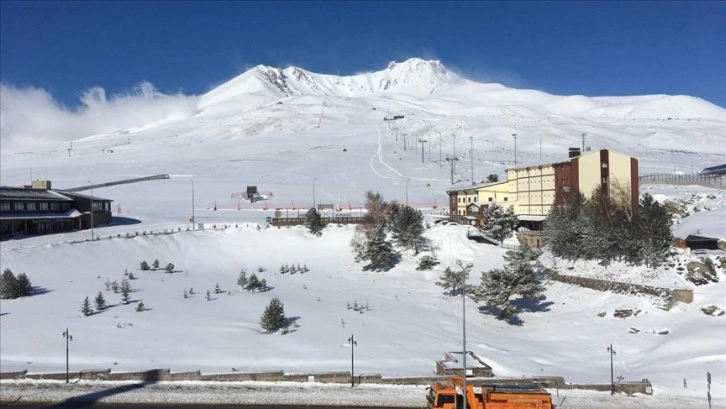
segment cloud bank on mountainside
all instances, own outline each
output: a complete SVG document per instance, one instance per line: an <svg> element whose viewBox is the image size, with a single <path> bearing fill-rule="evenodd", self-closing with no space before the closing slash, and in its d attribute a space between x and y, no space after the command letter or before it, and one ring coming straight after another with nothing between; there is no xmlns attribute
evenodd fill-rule
<svg viewBox="0 0 726 409"><path fill-rule="evenodd" d="M3 149L26 148L65 142L100 133L111 132L131 127L142 126L151 123L188 117L196 111L199 97L181 94L168 95L158 91L151 83L141 82L129 93L107 96L103 88L95 87L83 92L80 97L81 106L75 109L71 109L58 103L47 90L34 87L21 88L5 84L0 84L0 143Z"/></svg>

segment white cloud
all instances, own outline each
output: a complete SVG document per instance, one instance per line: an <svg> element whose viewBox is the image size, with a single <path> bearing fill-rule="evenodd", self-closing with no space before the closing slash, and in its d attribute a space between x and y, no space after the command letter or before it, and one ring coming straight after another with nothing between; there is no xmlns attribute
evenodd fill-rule
<svg viewBox="0 0 726 409"><path fill-rule="evenodd" d="M199 97L180 94L166 95L155 89L151 83L141 82L129 93L108 96L102 87L94 87L84 92L80 98L82 105L75 109L70 109L55 101L49 92L43 89L34 87L20 88L10 85L0 84L0 143L3 148L28 148L78 139L86 136L138 126L162 120L187 117L196 111Z"/></svg>

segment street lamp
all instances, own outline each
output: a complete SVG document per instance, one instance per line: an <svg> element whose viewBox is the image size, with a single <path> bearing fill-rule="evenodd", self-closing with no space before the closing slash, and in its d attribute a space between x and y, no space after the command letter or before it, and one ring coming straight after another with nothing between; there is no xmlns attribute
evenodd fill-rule
<svg viewBox="0 0 726 409"><path fill-rule="evenodd" d="M613 348L611 343L610 345L607 349L610 353L610 357L611 377L611 395L614 395L615 391L614 381L613 374L613 357L616 353Z"/></svg>
<svg viewBox="0 0 726 409"><path fill-rule="evenodd" d="M66 340L66 383L69 383L69 341L73 341L73 337L69 334L69 331L67 327L66 329L62 334L62 335Z"/></svg>
<svg viewBox="0 0 726 409"><path fill-rule="evenodd" d="M192 215L191 219L192 225L192 229L194 232L196 223L195 216L195 212L194 193L194 183L193 179L189 179L191 183L191 189L192 209Z"/></svg>
<svg viewBox="0 0 726 409"><path fill-rule="evenodd" d="M410 180L410 178L407 178L406 181L406 199L406 207L408 207L408 184Z"/></svg>
<svg viewBox="0 0 726 409"><path fill-rule="evenodd" d="M516 167L517 163L517 145L516 143L517 139L517 135L518 134L514 133L512 135L514 139L514 164Z"/></svg>
<svg viewBox="0 0 726 409"><path fill-rule="evenodd" d="M313 208L317 207L316 206L315 191L315 183L317 179L318 178L313 178Z"/></svg>
<svg viewBox="0 0 726 409"><path fill-rule="evenodd" d="M462 329L463 337L463 349L462 353L463 359L463 407L468 408L466 397L466 378L467 374L466 367L466 328L465 313L466 285L466 281L470 271L473 267L473 263L467 263L465 267L460 259L455 262L461 268L462 274L462 309L463 313L462 318L463 325Z"/></svg>
<svg viewBox="0 0 726 409"><path fill-rule="evenodd" d="M91 240L94 240L94 189L92 188L90 212L91 232ZM89 180L87 182L92 185L94 183Z"/></svg>
<svg viewBox="0 0 726 409"><path fill-rule="evenodd" d="M351 334L351 337L347 338L351 346L351 387L354 387L354 348L357 344L358 343L354 340L354 336L355 335Z"/></svg>
<svg viewBox="0 0 726 409"><path fill-rule="evenodd" d="M473 186L475 184L474 177L474 170L473 151L473 136L470 136L471 148L470 147L471 166L471 182Z"/></svg>

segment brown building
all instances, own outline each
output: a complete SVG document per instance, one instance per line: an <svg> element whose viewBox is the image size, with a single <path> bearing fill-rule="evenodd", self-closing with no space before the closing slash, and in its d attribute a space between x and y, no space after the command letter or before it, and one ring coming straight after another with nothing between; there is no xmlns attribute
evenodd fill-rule
<svg viewBox="0 0 726 409"><path fill-rule="evenodd" d="M72 193L50 189L50 182L39 183L35 181L32 187L0 187L0 240L27 235L56 233L90 228L92 219L94 226L106 224L112 220L111 205L112 200L76 193Z"/></svg>

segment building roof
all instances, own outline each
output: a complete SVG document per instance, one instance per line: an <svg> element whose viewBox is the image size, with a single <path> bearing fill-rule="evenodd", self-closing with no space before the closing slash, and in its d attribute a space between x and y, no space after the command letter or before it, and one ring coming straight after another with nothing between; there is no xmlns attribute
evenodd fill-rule
<svg viewBox="0 0 726 409"><path fill-rule="evenodd" d="M713 238L695 235L688 235L685 240L685 241L689 241L694 242L694 241L707 242L717 242L718 240L717 238Z"/></svg>
<svg viewBox="0 0 726 409"><path fill-rule="evenodd" d="M27 200L48 201L72 201L72 199L67 196L52 190L8 187L0 187L0 200L22 200L29 201Z"/></svg>
<svg viewBox="0 0 726 409"><path fill-rule="evenodd" d="M525 214L523 215L517 215L517 218L522 221L544 221L546 218L546 216L540 215L531 215Z"/></svg>
<svg viewBox="0 0 726 409"><path fill-rule="evenodd" d="M442 367L449 369L463 369L463 354L460 350L455 352L447 352L446 354L449 359L445 359L441 361L438 361ZM484 362L478 355L471 351L467 351L467 369L476 369L480 368L491 369L491 367Z"/></svg>
<svg viewBox="0 0 726 409"><path fill-rule="evenodd" d="M25 220L48 219L73 219L78 217L82 215L77 209L71 209L67 211L62 213L52 212L40 212L6 213L0 213L0 220Z"/></svg>
<svg viewBox="0 0 726 409"><path fill-rule="evenodd" d="M66 196L73 198L74 197L91 200L98 201L106 201L110 202L114 200L89 195L72 192L58 191L61 193Z"/></svg>
<svg viewBox="0 0 726 409"><path fill-rule="evenodd" d="M508 182L505 180L501 181L485 183L475 184L467 187L457 188L452 188L447 190L446 192L455 192L473 190L479 189L485 187L494 186L500 184L504 184Z"/></svg>
<svg viewBox="0 0 726 409"><path fill-rule="evenodd" d="M505 169L505 171L530 168L542 166L546 166L551 165L570 162L573 158L568 157L564 157L558 160L542 161L541 160L529 162L525 162L517 166L513 166ZM576 157L586 156L597 153L601 151L607 151L631 157L632 156L623 153L608 149L601 149L597 150L592 150L582 153Z"/></svg>

